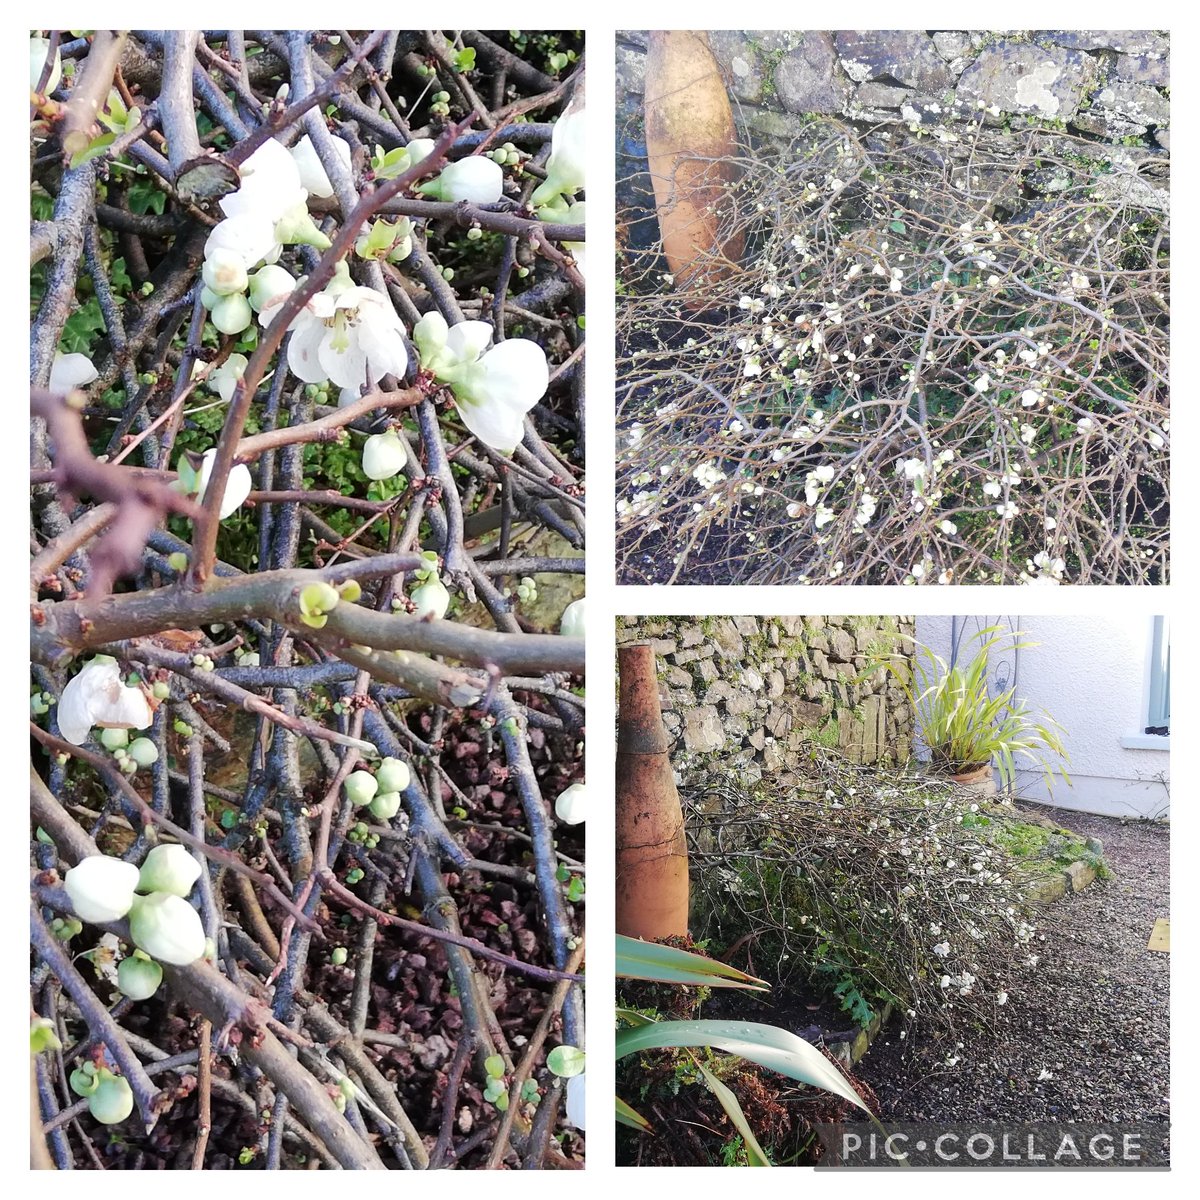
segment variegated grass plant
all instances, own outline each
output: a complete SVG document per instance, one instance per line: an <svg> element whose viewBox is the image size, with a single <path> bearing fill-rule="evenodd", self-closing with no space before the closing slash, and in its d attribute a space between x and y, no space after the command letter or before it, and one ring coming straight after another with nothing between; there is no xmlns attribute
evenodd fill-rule
<svg viewBox="0 0 1200 1200"><path fill-rule="evenodd" d="M921 737L936 768L950 773L994 762L1003 790L1012 790L1018 765L1017 756L1023 755L1040 769L1048 790L1052 790L1056 773L1069 784L1071 780L1060 762L1070 762L1062 738L1064 731L1049 715L1031 713L1024 700L1015 699L1015 685L993 696L989 687L989 653L1000 644L1013 651L1035 646L996 625L981 630L971 640L979 644L972 658L964 664L951 663L921 643L905 637L905 645L891 654L877 656L869 662L867 674L884 668L904 693L918 721Z"/></svg>

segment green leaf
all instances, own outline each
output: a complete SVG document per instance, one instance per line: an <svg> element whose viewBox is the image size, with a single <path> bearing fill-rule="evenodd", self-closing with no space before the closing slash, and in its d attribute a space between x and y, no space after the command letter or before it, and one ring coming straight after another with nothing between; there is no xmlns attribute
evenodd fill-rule
<svg viewBox="0 0 1200 1200"><path fill-rule="evenodd" d="M904 222L896 219L889 224L889 228L892 232L900 234L906 232L906 226Z"/></svg>
<svg viewBox="0 0 1200 1200"><path fill-rule="evenodd" d="M72 156L70 163L72 169L77 167L90 160L103 154L109 146L115 141L116 136L112 131L100 135L91 141L87 147Z"/></svg>
<svg viewBox="0 0 1200 1200"><path fill-rule="evenodd" d="M747 1165L753 1167L770 1167L772 1164L755 1137L735 1094L702 1063L696 1061L708 1087L716 1097L740 1134L746 1146L747 1158Z"/></svg>
<svg viewBox="0 0 1200 1200"><path fill-rule="evenodd" d="M475 69L476 59L476 52L475 48L471 47L459 51L455 54L454 61L455 70L461 73L464 73Z"/></svg>
<svg viewBox="0 0 1200 1200"><path fill-rule="evenodd" d="M729 987L756 990L766 990L770 987L765 981L746 974L724 963L672 947L642 941L617 934L616 961L616 974L620 977L696 986Z"/></svg>
<svg viewBox="0 0 1200 1200"><path fill-rule="evenodd" d="M651 1132L652 1128L648 1121L639 1114L635 1110L619 1097L615 1097L615 1115L617 1122L642 1132Z"/></svg>
<svg viewBox="0 0 1200 1200"><path fill-rule="evenodd" d="M761 1023L723 1020L662 1021L616 1032L616 1059L620 1059L646 1050L662 1048L712 1047L737 1055L789 1077L840 1096L865 1111L870 1111L842 1074L818 1049L789 1031Z"/></svg>
<svg viewBox="0 0 1200 1200"><path fill-rule="evenodd" d="M503 1077L504 1073L504 1061L501 1055L491 1055L485 1061L485 1069L489 1077L493 1079L499 1079Z"/></svg>
<svg viewBox="0 0 1200 1200"><path fill-rule="evenodd" d="M584 1051L572 1045L564 1044L555 1047L547 1056L547 1066L552 1073L562 1078L569 1078L583 1073L585 1069L586 1055Z"/></svg>

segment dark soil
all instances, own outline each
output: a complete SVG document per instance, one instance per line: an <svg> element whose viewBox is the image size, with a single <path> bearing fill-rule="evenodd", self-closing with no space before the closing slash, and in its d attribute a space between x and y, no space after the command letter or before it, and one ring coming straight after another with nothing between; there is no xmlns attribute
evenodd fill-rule
<svg viewBox="0 0 1200 1200"><path fill-rule="evenodd" d="M902 1037L898 1026L884 1030L858 1069L882 1100L882 1121L955 1121L983 1120L1162 1124L1165 1137L1169 1108L1169 955L1145 949L1156 918L1169 917L1169 832L1166 826L1047 809L1045 814L1085 837L1101 838L1113 877L1047 907L1039 922L1038 963L1009 988L1010 998L993 1028L960 1032L958 1040L924 1040L918 1028Z"/></svg>

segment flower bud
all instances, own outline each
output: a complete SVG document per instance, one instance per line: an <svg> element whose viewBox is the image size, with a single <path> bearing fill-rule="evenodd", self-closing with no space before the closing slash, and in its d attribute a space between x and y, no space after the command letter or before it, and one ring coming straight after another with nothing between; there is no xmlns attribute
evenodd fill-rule
<svg viewBox="0 0 1200 1200"><path fill-rule="evenodd" d="M73 1092L80 1097L91 1097L99 1087L100 1079L92 1063L88 1062L73 1070L69 1077L69 1084Z"/></svg>
<svg viewBox="0 0 1200 1200"><path fill-rule="evenodd" d="M433 138L417 138L410 141L405 148L410 167L419 163L429 156L436 144Z"/></svg>
<svg viewBox="0 0 1200 1200"><path fill-rule="evenodd" d="M275 222L274 235L277 241L282 244L306 244L321 250L329 249L331 241L316 225L303 201L286 212Z"/></svg>
<svg viewBox="0 0 1200 1200"><path fill-rule="evenodd" d="M372 480L384 480L389 479L400 473L407 464L407 450L403 442L394 431L389 430L384 433L370 436L364 445L362 460L362 468L365 475Z"/></svg>
<svg viewBox="0 0 1200 1200"><path fill-rule="evenodd" d="M205 948L205 936L199 916L187 901L177 895L156 892L148 896L137 898L129 915L130 933L135 944L153 958L173 965L186 966L203 956Z"/></svg>
<svg viewBox="0 0 1200 1200"><path fill-rule="evenodd" d="M151 739L143 737L134 740L128 747L127 752L129 758L139 767L147 767L152 765L158 760L159 754L157 746Z"/></svg>
<svg viewBox="0 0 1200 1200"><path fill-rule="evenodd" d="M443 201L452 202L465 201L477 204L491 204L499 201L503 193L503 172L497 163L483 156L472 156L447 165L436 178L420 185L418 189L424 194Z"/></svg>
<svg viewBox="0 0 1200 1200"><path fill-rule="evenodd" d="M261 268L249 277L249 302L253 310L260 314L274 306L276 302L281 303L297 286L296 280L283 268L276 265L268 265Z"/></svg>
<svg viewBox="0 0 1200 1200"><path fill-rule="evenodd" d="M136 950L134 954L122 960L117 969L117 982L119 990L127 997L136 1001L149 999L154 995L162 981L163 974L161 966L147 957L140 951Z"/></svg>
<svg viewBox="0 0 1200 1200"><path fill-rule="evenodd" d="M252 311L246 297L239 293L220 296L210 310L210 318L213 324L221 333L232 336L242 332L249 327L253 319Z"/></svg>
<svg viewBox="0 0 1200 1200"><path fill-rule="evenodd" d="M561 635L571 637L585 637L586 628L585 624L586 616L586 598L582 598L568 605L563 614L560 626Z"/></svg>
<svg viewBox="0 0 1200 1200"><path fill-rule="evenodd" d="M323 581L319 581L307 585L301 589L299 598L300 618L302 622L314 628L321 628L327 623L327 614L335 608L340 599L339 592L329 584Z"/></svg>
<svg viewBox="0 0 1200 1200"><path fill-rule="evenodd" d="M99 740L104 748L114 752L129 745L129 737L128 730L123 728L105 728L100 731Z"/></svg>
<svg viewBox="0 0 1200 1200"><path fill-rule="evenodd" d="M219 296L226 296L244 292L248 285L248 278L244 258L235 251L227 249L218 249L205 259L202 269L202 279L209 290Z"/></svg>
<svg viewBox="0 0 1200 1200"><path fill-rule="evenodd" d="M558 819L564 823L572 825L581 823L585 820L586 812L586 791L584 783L577 783L571 785L558 795L555 804L555 812Z"/></svg>
<svg viewBox="0 0 1200 1200"><path fill-rule="evenodd" d="M344 965L347 961L348 957L348 950L344 947L336 947L331 953L330 960L333 965L338 966Z"/></svg>
<svg viewBox="0 0 1200 1200"><path fill-rule="evenodd" d="M118 1124L128 1118L133 1109L134 1101L132 1090L128 1082L122 1077L115 1075L102 1067L98 1073L99 1085L88 1099L88 1107L94 1119L105 1125Z"/></svg>
<svg viewBox="0 0 1200 1200"><path fill-rule="evenodd" d="M392 757L384 757L378 769L376 775L380 788L385 792L402 792L408 787L411 781L411 772L407 764L402 760Z"/></svg>
<svg viewBox="0 0 1200 1200"><path fill-rule="evenodd" d="M162 892L181 897L187 896L202 872L202 866L186 848L177 844L161 844L152 848L147 856L139 874L138 891L142 893Z"/></svg>
<svg viewBox="0 0 1200 1200"><path fill-rule="evenodd" d="M396 816L401 806L401 797L398 791L389 791L380 793L374 797L369 806L369 812L379 820L389 820Z"/></svg>
<svg viewBox="0 0 1200 1200"><path fill-rule="evenodd" d="M29 41L30 73L30 87L31 91L37 88L49 54L50 40L40 37L31 37ZM61 57L58 47L56 47L52 66L42 94L48 95L58 88L62 76Z"/></svg>
<svg viewBox="0 0 1200 1200"><path fill-rule="evenodd" d="M118 920L128 914L134 902L134 894L138 881L138 871L134 865L106 855L94 855L86 858L66 873L64 887L78 916L89 923L100 924Z"/></svg>
<svg viewBox="0 0 1200 1200"><path fill-rule="evenodd" d="M444 617L449 605L450 597L448 591L440 579L433 577L415 589L411 594L410 598L415 606L416 615L423 618L428 617L440 619Z"/></svg>
<svg viewBox="0 0 1200 1200"><path fill-rule="evenodd" d="M361 807L370 803L376 795L379 785L375 776L366 771L359 770L352 773L348 776L344 783L346 794L355 808Z"/></svg>

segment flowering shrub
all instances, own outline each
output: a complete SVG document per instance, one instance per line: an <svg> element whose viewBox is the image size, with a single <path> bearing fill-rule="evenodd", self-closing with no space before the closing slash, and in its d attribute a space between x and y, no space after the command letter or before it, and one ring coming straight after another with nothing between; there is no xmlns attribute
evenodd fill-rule
<svg viewBox="0 0 1200 1200"><path fill-rule="evenodd" d="M730 781L707 789L723 801L714 816L693 813L688 822L703 849L691 851L692 879L698 917L692 933L721 946L753 933L755 961L778 963L779 978L795 980L833 994L851 1016L861 1021L890 1001L907 1020L949 1031L968 1022L985 1022L1007 999L1022 967L1036 954L1037 929L1022 895L1024 869L977 818L979 807L952 786L889 767L885 770L849 765L837 753L813 746L810 777L802 791L774 790L766 780L750 795ZM996 805L993 819L1001 824L1005 807Z"/></svg>
<svg viewBox="0 0 1200 1200"><path fill-rule="evenodd" d="M545 1038L583 1044L583 869L583 612L567 609L584 591L583 335L582 31L186 30L37 31L31 42L31 721L31 1004L37 1041L33 1146L44 1168L343 1169L580 1165L583 1099L547 1066ZM68 1111L67 1078L91 1114Z"/></svg>
<svg viewBox="0 0 1200 1200"><path fill-rule="evenodd" d="M887 127L859 136L822 124L782 162L772 155L746 159L722 231L749 245L738 275L689 294L695 317L682 304L654 251L625 255L618 322L619 524L623 578L630 582L867 583L1164 583L1168 565L1168 223L1162 200L1127 156L1033 128L1001 137L958 123L899 137Z"/></svg>

